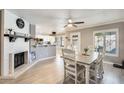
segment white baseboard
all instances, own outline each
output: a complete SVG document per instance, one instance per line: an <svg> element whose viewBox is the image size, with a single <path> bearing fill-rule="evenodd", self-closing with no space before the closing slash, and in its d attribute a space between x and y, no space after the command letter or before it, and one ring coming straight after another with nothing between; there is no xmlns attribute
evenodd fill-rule
<svg viewBox="0 0 124 93"><path fill-rule="evenodd" d="M7 76L1 77L1 79L15 79L21 75L29 69L38 63L45 60L51 59L57 57L55 56L51 56L53 57L42 58L34 62L28 66L23 70L18 73L13 77Z"/></svg>
<svg viewBox="0 0 124 93"><path fill-rule="evenodd" d="M115 63L108 61L103 61L103 63L113 65Z"/></svg>
<svg viewBox="0 0 124 93"><path fill-rule="evenodd" d="M53 56L51 57L43 58L38 60L33 63L35 63L46 60L51 59L56 57L57 56Z"/></svg>

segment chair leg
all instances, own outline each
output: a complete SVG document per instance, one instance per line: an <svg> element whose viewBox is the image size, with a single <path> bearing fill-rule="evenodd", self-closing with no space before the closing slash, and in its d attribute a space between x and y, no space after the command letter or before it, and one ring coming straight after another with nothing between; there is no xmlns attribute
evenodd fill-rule
<svg viewBox="0 0 124 93"><path fill-rule="evenodd" d="M75 76L75 84L77 84L77 76Z"/></svg>
<svg viewBox="0 0 124 93"><path fill-rule="evenodd" d="M77 84L77 63L75 66L75 84Z"/></svg>
<svg viewBox="0 0 124 93"><path fill-rule="evenodd" d="M65 69L66 63L64 61L64 82L66 78L66 67Z"/></svg>
<svg viewBox="0 0 124 93"><path fill-rule="evenodd" d="M98 83L97 72L96 70L95 72L95 84L97 84Z"/></svg>
<svg viewBox="0 0 124 93"><path fill-rule="evenodd" d="M66 70L64 70L64 81L66 78Z"/></svg>
<svg viewBox="0 0 124 93"><path fill-rule="evenodd" d="M85 83L85 70L83 73L83 79Z"/></svg>

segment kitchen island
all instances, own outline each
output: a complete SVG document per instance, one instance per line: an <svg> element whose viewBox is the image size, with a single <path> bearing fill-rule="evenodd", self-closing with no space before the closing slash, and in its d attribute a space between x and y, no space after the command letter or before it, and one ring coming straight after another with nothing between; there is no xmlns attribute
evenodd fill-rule
<svg viewBox="0 0 124 93"><path fill-rule="evenodd" d="M31 62L35 62L36 61L45 59L53 57L57 56L56 55L56 46L54 45L38 45L40 46L32 47L31 50Z"/></svg>

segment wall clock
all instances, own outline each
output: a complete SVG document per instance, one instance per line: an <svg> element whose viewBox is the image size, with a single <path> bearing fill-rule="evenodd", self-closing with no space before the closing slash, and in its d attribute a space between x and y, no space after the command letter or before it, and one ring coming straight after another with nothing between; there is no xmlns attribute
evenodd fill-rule
<svg viewBox="0 0 124 93"><path fill-rule="evenodd" d="M24 19L18 18L16 21L17 28L18 26L20 29L24 28L25 24L23 20Z"/></svg>

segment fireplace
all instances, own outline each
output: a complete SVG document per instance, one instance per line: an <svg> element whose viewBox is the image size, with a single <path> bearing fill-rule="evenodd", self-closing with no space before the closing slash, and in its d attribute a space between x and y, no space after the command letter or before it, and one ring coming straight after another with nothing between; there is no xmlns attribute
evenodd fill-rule
<svg viewBox="0 0 124 93"><path fill-rule="evenodd" d="M14 55L14 68L16 68L24 64L25 63L25 59L24 52L20 52L22 53L18 53Z"/></svg>
<svg viewBox="0 0 124 93"><path fill-rule="evenodd" d="M22 52L17 52L13 53L15 52L9 54L9 76L11 77L8 77L13 79L19 76L19 74L20 76L22 72L26 69L28 68L26 68L29 64L29 58L28 51L20 51Z"/></svg>

